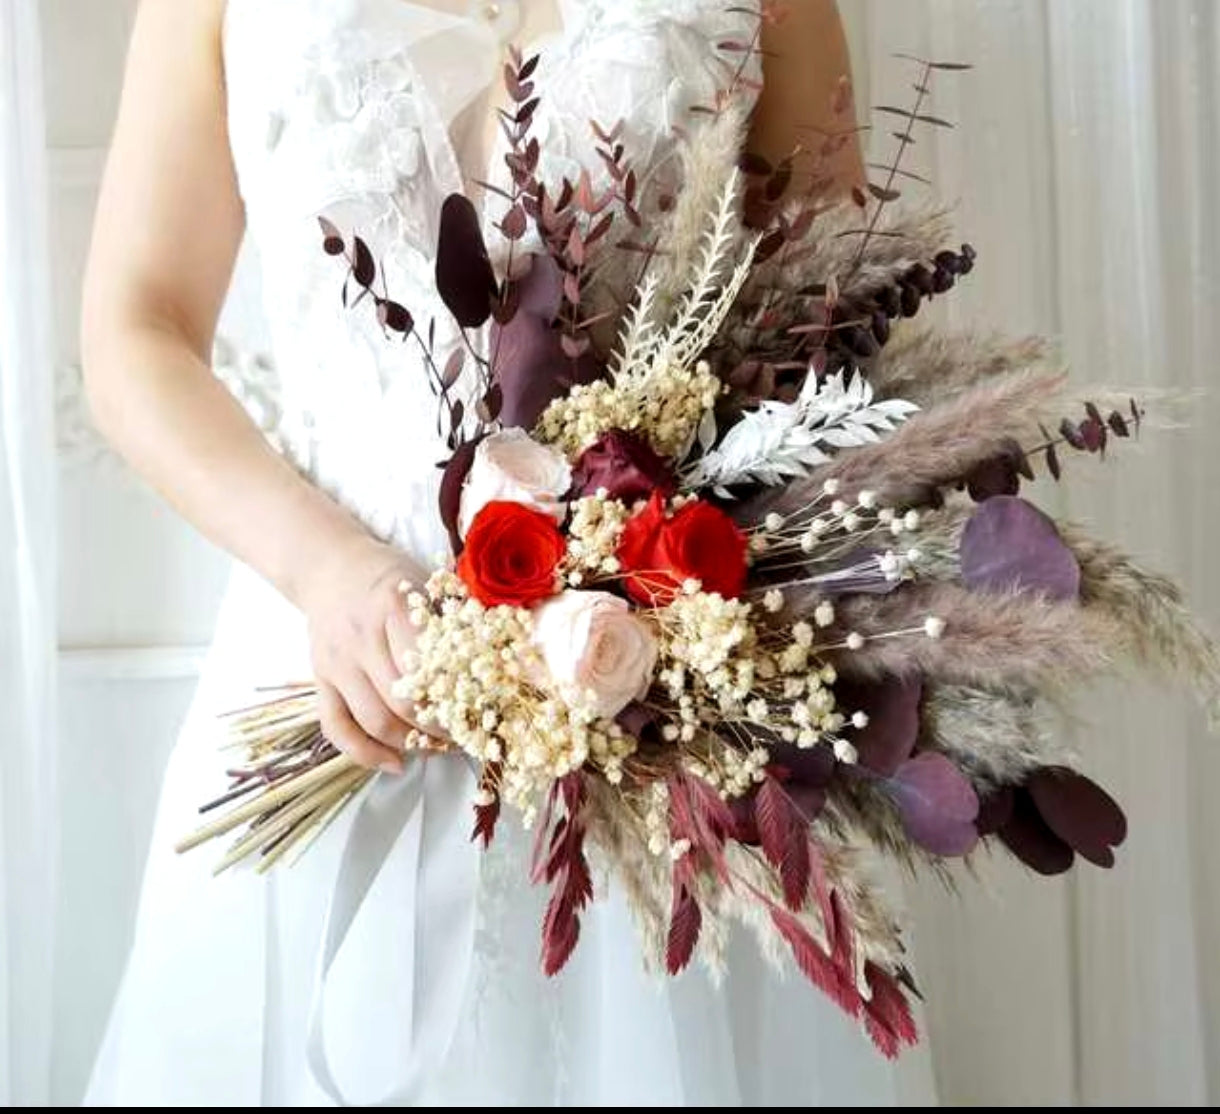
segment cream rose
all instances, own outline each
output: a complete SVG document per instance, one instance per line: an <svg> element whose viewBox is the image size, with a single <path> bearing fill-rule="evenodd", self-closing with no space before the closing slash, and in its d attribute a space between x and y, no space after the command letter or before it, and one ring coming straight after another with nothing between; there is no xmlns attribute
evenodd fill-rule
<svg viewBox="0 0 1220 1114"><path fill-rule="evenodd" d="M478 444L461 498L459 521L460 534L464 537L478 512L491 501L507 501L519 503L551 515L559 522L563 519L565 508L561 500L571 486L572 476L570 465L562 454L531 439L524 430L513 428L493 434Z"/></svg>
<svg viewBox="0 0 1220 1114"><path fill-rule="evenodd" d="M633 613L627 601L605 592L567 590L534 609L534 641L541 651L551 679L559 692L592 693L598 716L612 720L630 701L642 698L649 690L657 657L656 643L648 624Z"/></svg>

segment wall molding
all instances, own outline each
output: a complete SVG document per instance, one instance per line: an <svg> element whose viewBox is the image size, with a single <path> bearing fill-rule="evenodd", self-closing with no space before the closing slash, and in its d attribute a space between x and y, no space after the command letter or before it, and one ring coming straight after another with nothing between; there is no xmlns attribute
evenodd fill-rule
<svg viewBox="0 0 1220 1114"><path fill-rule="evenodd" d="M207 655L207 646L176 646L61 648L58 655L61 682L137 682L198 679Z"/></svg>

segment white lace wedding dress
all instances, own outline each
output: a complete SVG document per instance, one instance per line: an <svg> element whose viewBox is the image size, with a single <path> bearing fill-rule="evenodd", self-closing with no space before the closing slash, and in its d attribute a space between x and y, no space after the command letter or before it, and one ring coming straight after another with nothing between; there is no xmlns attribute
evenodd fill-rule
<svg viewBox="0 0 1220 1114"><path fill-rule="evenodd" d="M247 870L210 878L218 847L175 857L172 844L196 823L195 807L223 778L214 715L241 705L254 686L309 676L301 618L252 574L239 571L227 598L202 684L167 773L129 966L85 1102L109 1105L825 1105L927 1102L931 1095L926 1056L916 1052L896 1068L882 1060L850 1021L796 976L781 981L757 956L752 938L734 941L729 976L719 988L697 969L669 982L644 972L629 915L611 887L585 918L581 943L564 973L549 980L537 969L544 894L526 883L526 839L506 821L491 852L482 856L470 841L472 777L462 759L444 756L414 762L403 779L382 778L295 866L266 878ZM275 435L301 466L380 534L428 561L445 548L435 509L435 409L415 348L387 343L369 314L341 309L341 269L321 252L317 215L368 238L382 254L390 289L423 322L435 315L442 348L447 317L433 290L431 257L442 198L484 173L460 159L451 125L497 81L507 39L518 34L522 3L478 3L458 17L406 0L229 0L224 41L231 144L261 271L281 396ZM724 73L712 59L716 41L749 36L748 19L725 0L559 0L539 0L563 26L529 46L544 53L537 75L544 177L567 170L575 158L597 168L587 121L625 121L623 140L642 172L665 176L674 127L691 125L690 106L709 100Z"/></svg>

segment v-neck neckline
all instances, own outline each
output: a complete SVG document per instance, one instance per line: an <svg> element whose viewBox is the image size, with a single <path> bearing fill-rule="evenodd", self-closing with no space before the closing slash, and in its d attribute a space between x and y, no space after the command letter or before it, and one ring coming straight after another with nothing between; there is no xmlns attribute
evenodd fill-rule
<svg viewBox="0 0 1220 1114"><path fill-rule="evenodd" d="M450 28L464 28L475 32L489 41L494 57L485 83L473 101L450 121L445 119L434 92L421 77L421 99L427 103L422 105L435 119L437 136L443 141L443 153L449 165L445 193L457 192L473 199L479 191L479 183L493 181L503 141L497 118L498 112L509 106L494 92L501 82L501 72L507 58L507 47L514 40L502 38L489 20L478 15L474 4L466 13L448 11L417 0L382 0L389 6L400 9L410 8L449 22ZM479 163L478 176L468 180L452 129L464 114L481 102ZM557 25L553 29L534 34L529 41L517 43L526 58L571 40L573 25L567 14L565 0L554 0ZM515 0L521 5L529 0Z"/></svg>

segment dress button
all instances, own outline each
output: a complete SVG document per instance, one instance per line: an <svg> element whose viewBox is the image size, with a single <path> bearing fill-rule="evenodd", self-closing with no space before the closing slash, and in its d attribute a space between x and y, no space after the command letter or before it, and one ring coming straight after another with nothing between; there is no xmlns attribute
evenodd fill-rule
<svg viewBox="0 0 1220 1114"><path fill-rule="evenodd" d="M508 42L517 32L520 25L520 0L474 0L469 9L471 16L478 18L490 26L497 36L503 41Z"/></svg>

